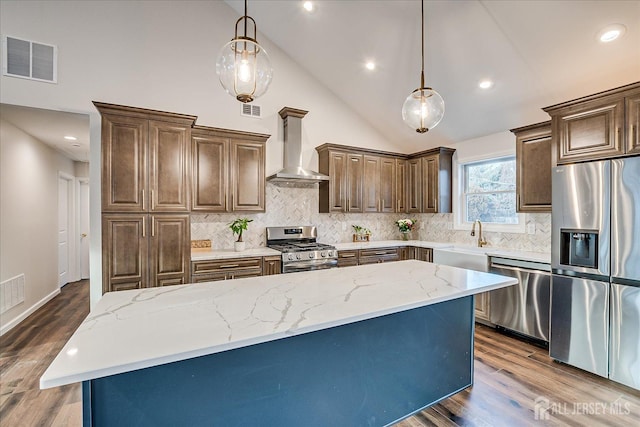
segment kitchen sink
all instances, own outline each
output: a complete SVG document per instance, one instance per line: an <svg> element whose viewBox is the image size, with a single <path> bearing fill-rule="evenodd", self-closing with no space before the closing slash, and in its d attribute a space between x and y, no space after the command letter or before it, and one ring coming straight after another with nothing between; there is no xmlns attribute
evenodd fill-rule
<svg viewBox="0 0 640 427"><path fill-rule="evenodd" d="M488 259L485 248L466 246L452 246L454 247L442 248L434 248L433 253L433 263L457 267L486 272L488 271Z"/></svg>

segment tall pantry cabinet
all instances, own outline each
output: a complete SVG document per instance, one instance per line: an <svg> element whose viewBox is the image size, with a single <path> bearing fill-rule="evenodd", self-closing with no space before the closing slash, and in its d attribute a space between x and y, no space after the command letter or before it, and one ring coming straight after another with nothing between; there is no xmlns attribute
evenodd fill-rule
<svg viewBox="0 0 640 427"><path fill-rule="evenodd" d="M94 102L102 117L102 222L103 292L188 283L189 279L190 241L190 166L191 128L197 118L193 116Z"/></svg>

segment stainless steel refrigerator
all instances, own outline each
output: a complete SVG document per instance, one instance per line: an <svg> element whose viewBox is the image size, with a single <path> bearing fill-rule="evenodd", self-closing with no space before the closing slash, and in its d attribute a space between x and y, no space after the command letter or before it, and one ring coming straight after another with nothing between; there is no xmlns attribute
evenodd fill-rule
<svg viewBox="0 0 640 427"><path fill-rule="evenodd" d="M552 239L552 281L550 354L553 358L635 388L640 390L640 157L583 163L556 167L553 172Z"/></svg>

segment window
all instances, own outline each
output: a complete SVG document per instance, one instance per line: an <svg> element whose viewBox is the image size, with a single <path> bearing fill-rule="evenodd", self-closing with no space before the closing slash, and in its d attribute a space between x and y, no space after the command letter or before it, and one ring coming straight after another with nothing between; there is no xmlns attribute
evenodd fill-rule
<svg viewBox="0 0 640 427"><path fill-rule="evenodd" d="M470 223L478 219L484 223L495 224L518 224L519 220L516 210L516 166L515 157L505 157L462 165L462 198L461 202L463 215L462 222Z"/></svg>

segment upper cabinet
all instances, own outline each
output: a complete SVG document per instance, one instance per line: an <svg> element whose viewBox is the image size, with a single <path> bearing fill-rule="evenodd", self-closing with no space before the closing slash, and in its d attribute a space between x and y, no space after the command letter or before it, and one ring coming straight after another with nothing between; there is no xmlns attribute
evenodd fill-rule
<svg viewBox="0 0 640 427"><path fill-rule="evenodd" d="M433 149L410 156L400 154L332 144L325 144L316 148L319 156L319 171L330 176L329 182L319 183L319 211L323 213L332 212L383 212L387 213L402 212L410 213L419 212L451 212L451 174L452 156L455 150L444 148Z"/></svg>
<svg viewBox="0 0 640 427"><path fill-rule="evenodd" d="M552 194L551 190L552 150L551 121L510 130L516 135L516 207L518 212L551 212Z"/></svg>
<svg viewBox="0 0 640 427"><path fill-rule="evenodd" d="M640 94L640 82L622 87L545 108L543 109L552 116L552 125L553 143L557 151L557 163L560 164L616 157L639 153L637 132L638 126L638 98Z"/></svg>
<svg viewBox="0 0 640 427"><path fill-rule="evenodd" d="M94 102L102 116L102 212L177 212L189 210L189 174L190 130L195 118L194 116L159 112Z"/></svg>
<svg viewBox="0 0 640 427"><path fill-rule="evenodd" d="M198 126L193 126L191 142L192 162L192 211L211 212L250 211L265 212L265 143L269 135Z"/></svg>

